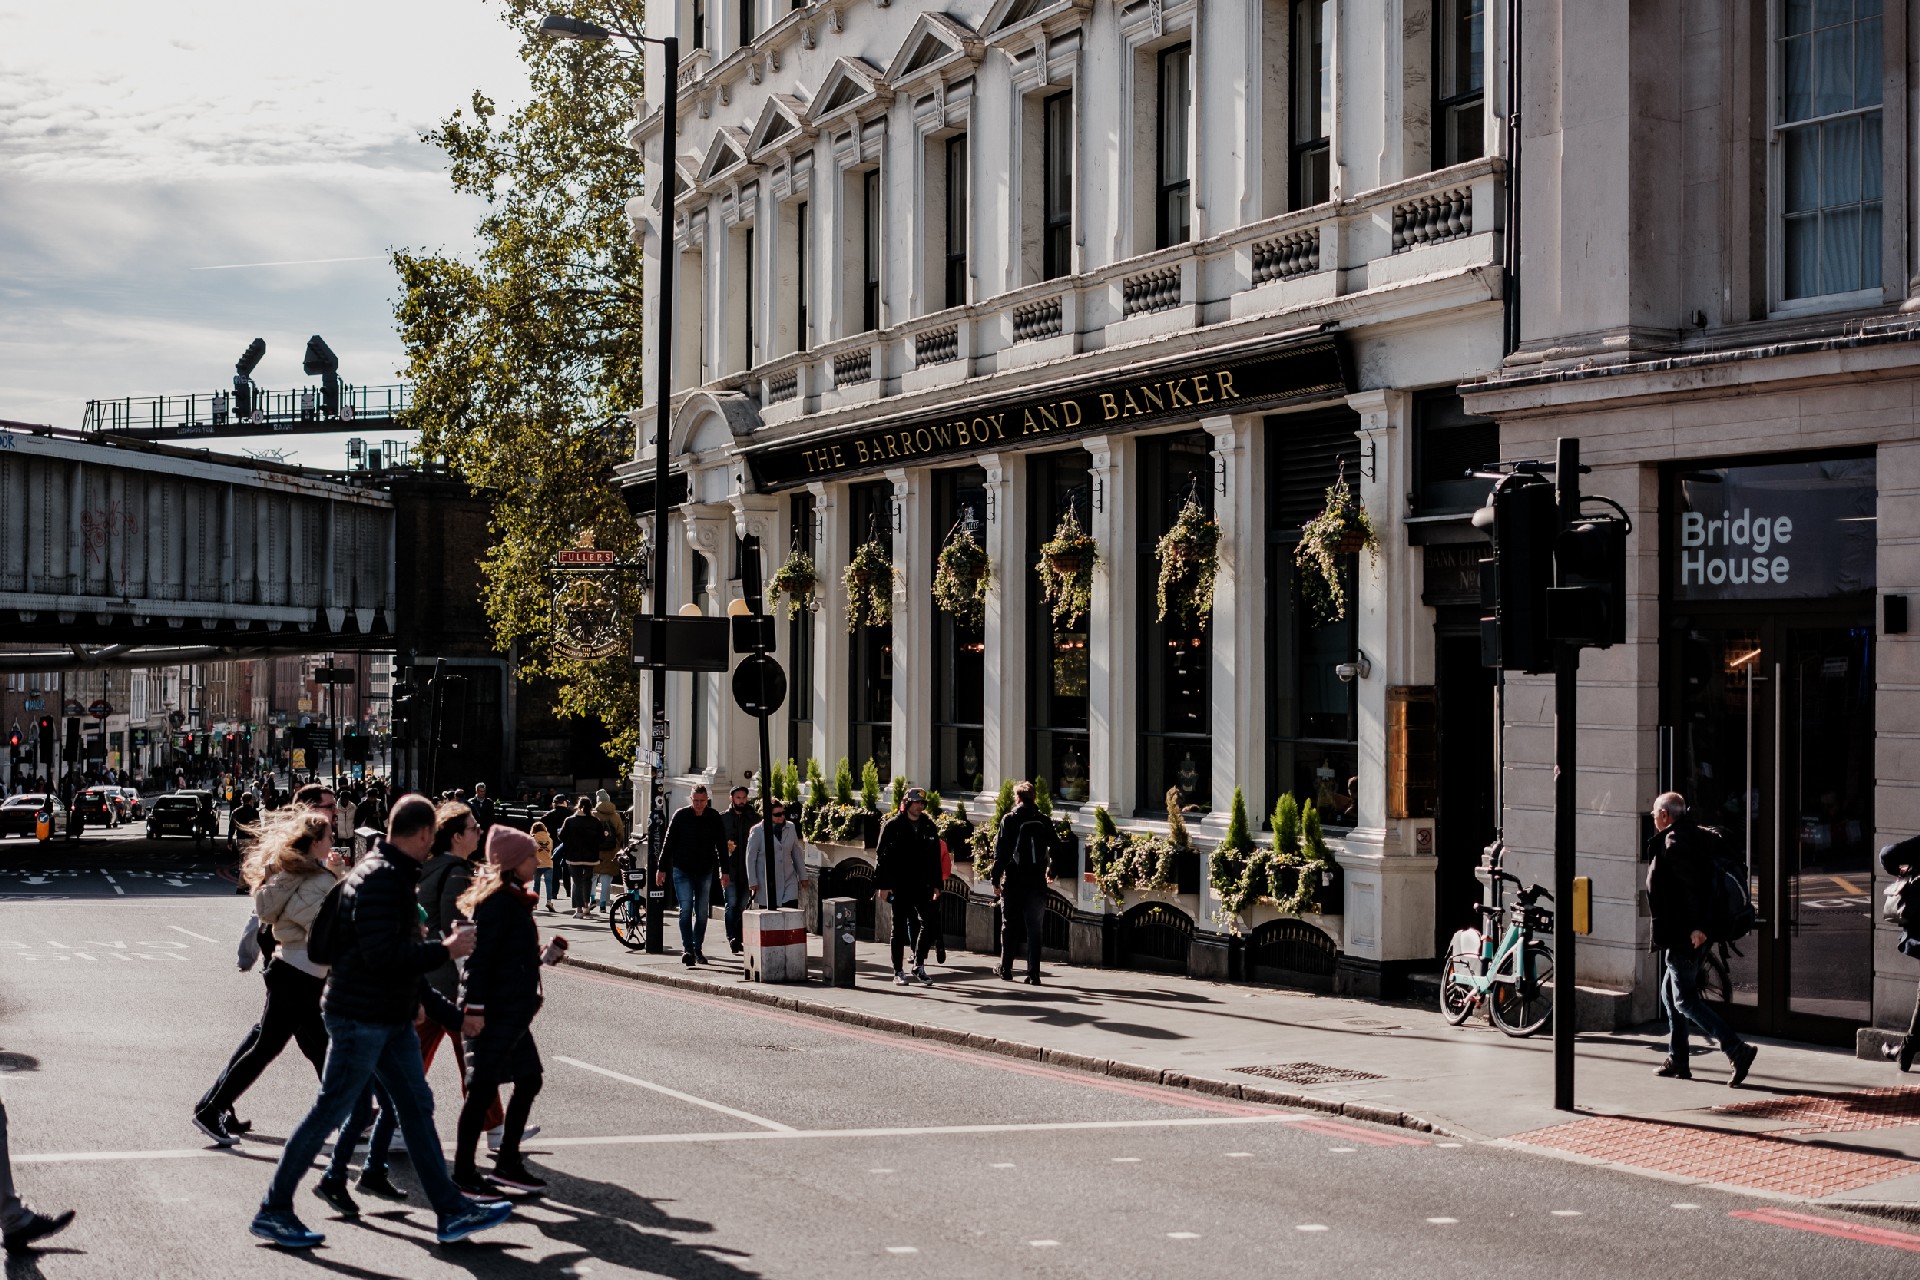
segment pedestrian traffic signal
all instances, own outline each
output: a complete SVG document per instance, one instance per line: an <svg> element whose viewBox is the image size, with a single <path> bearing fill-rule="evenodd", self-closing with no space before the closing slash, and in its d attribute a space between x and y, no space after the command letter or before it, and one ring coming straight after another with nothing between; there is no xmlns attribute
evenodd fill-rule
<svg viewBox="0 0 1920 1280"><path fill-rule="evenodd" d="M415 685L411 680L403 679L394 685L390 716L391 732L394 739L403 742L411 740L418 721L419 701Z"/></svg>
<svg viewBox="0 0 1920 1280"><path fill-rule="evenodd" d="M17 750L22 744L23 736L19 728L16 726L10 730L9 737L9 747Z"/></svg>
<svg viewBox="0 0 1920 1280"><path fill-rule="evenodd" d="M1558 523L1553 485L1534 471L1514 471L1497 481L1484 512L1476 517L1475 524L1492 526L1493 555L1480 561L1482 665L1531 673L1553 670L1552 644L1548 629L1546 594L1553 584L1555 539Z"/></svg>
<svg viewBox="0 0 1920 1280"><path fill-rule="evenodd" d="M1547 593L1548 630L1552 640L1602 648L1626 642L1626 522L1622 517L1585 517L1559 532L1555 540L1556 586Z"/></svg>
<svg viewBox="0 0 1920 1280"><path fill-rule="evenodd" d="M42 763L52 762L55 754L55 731L53 718L49 715L43 715L38 719L39 743L39 758Z"/></svg>

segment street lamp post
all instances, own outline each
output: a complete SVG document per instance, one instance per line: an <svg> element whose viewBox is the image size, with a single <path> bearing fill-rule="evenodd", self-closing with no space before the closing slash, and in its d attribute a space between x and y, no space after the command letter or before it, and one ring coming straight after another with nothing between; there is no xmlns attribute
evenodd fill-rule
<svg viewBox="0 0 1920 1280"><path fill-rule="evenodd" d="M668 564L665 548L669 515L668 501L674 287L672 227L675 206L679 43L677 37L652 38L606 27L564 14L549 14L538 29L550 37L603 44L617 34L631 43L657 44L663 52L664 116L661 173L661 250L658 270L659 300L656 314L659 330L654 443L654 520L650 556L653 573L651 621L656 638L664 632L668 598ZM664 671L656 666L650 670L651 720L647 846L645 952L658 955L664 951L664 891L654 883L666 835L667 807L663 776L668 723Z"/></svg>

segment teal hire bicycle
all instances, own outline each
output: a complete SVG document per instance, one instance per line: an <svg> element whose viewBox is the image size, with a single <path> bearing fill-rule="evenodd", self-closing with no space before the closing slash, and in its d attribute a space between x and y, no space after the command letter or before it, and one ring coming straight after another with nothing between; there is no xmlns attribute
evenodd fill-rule
<svg viewBox="0 0 1920 1280"><path fill-rule="evenodd" d="M1439 999L1441 1011L1451 1025L1459 1025L1484 1005L1496 1026L1508 1036L1523 1037L1537 1033L1551 1021L1553 956L1550 946L1534 934L1552 932L1552 912L1537 905L1540 900L1552 901L1552 895L1540 885L1529 885L1499 868L1490 869L1494 903L1477 907L1486 920L1486 929L1462 929L1454 935L1441 976ZM1501 904L1503 882L1516 887L1515 904L1509 909Z"/></svg>

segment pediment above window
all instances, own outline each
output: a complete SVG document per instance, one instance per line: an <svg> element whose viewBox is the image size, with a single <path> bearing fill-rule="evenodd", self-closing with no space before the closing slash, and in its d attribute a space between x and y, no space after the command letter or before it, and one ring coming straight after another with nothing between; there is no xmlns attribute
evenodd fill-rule
<svg viewBox="0 0 1920 1280"><path fill-rule="evenodd" d="M740 129L730 126L721 126L716 132L696 179L701 185L706 185L744 165L748 149L747 135Z"/></svg>
<svg viewBox="0 0 1920 1280"><path fill-rule="evenodd" d="M770 96L749 133L746 149L749 158L757 158L770 147L791 145L811 136L812 132L806 123L807 105L804 100L792 95L775 94Z"/></svg>
<svg viewBox="0 0 1920 1280"><path fill-rule="evenodd" d="M861 58L841 58L833 64L815 96L808 117L808 124L815 127L845 114L866 115L870 110L882 108L891 101L891 92L879 70Z"/></svg>
<svg viewBox="0 0 1920 1280"><path fill-rule="evenodd" d="M915 23L886 72L886 80L894 85L959 71L970 72L984 48L972 29L946 15L929 13L921 16Z"/></svg>

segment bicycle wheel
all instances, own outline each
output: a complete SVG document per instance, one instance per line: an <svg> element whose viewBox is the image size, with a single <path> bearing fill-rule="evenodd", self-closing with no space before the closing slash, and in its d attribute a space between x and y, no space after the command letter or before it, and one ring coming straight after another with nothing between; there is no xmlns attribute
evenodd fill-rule
<svg viewBox="0 0 1920 1280"><path fill-rule="evenodd" d="M639 951L645 946L644 931L645 927L644 910L638 895L629 892L611 902L608 912L608 920L612 933L619 942L630 950Z"/></svg>
<svg viewBox="0 0 1920 1280"><path fill-rule="evenodd" d="M1525 946L1526 964L1524 974L1519 965L1521 956L1518 950L1507 953L1496 968L1490 993L1490 1010L1493 1022L1505 1033L1514 1037L1530 1036L1545 1027L1551 1019L1553 960L1552 953L1545 942L1533 938Z"/></svg>
<svg viewBox="0 0 1920 1280"><path fill-rule="evenodd" d="M1450 955L1440 977L1439 992L1440 1011L1450 1025L1461 1025L1474 1009L1478 998L1471 981L1477 976L1476 957L1455 953Z"/></svg>

